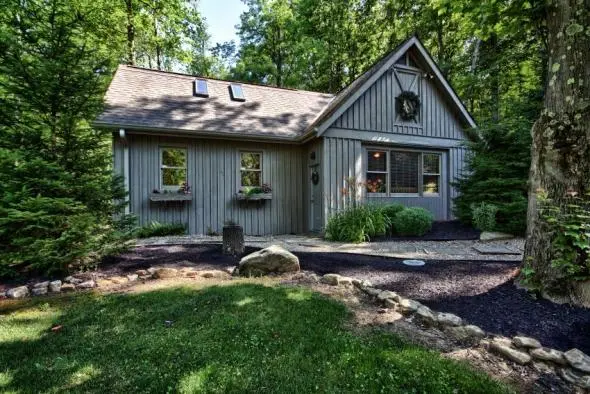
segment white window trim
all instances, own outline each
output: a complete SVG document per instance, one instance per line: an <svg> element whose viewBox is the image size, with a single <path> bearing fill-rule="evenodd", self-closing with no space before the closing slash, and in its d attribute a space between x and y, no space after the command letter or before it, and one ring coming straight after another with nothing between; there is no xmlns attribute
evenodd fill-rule
<svg viewBox="0 0 590 394"><path fill-rule="evenodd" d="M439 151L426 150L398 147L365 146L364 149L363 172L366 182L366 174L374 171L368 171L368 151L378 151L387 152L388 159L387 162L387 172L386 176L388 185L386 193L371 193L367 191L365 186L364 191L368 197L373 198L386 197L413 197L436 198L441 196L440 191L442 187L442 161L443 153ZM418 180L419 193L392 193L390 184L391 174L390 170L391 162L391 152L411 152L420 154L420 158ZM424 154L430 154L437 155L439 159L439 174L423 173ZM424 175L438 175L439 179L439 193L427 193L423 191L423 179Z"/></svg>
<svg viewBox="0 0 590 394"><path fill-rule="evenodd" d="M251 149L253 150L245 149L238 150L237 167L237 178L238 190L241 191L250 186L245 186L241 184L241 171L255 171L260 172L260 179L261 183L259 187L266 183L264 176L264 160L265 152L262 150ZM258 170L248 169L243 169L241 163L241 157L243 153L252 153L260 155L260 169Z"/></svg>
<svg viewBox="0 0 590 394"><path fill-rule="evenodd" d="M160 190L177 190L182 186L172 186L168 185L166 187L163 182L163 169L184 169L186 177L184 182L188 182L188 150L186 146L165 145L159 147L159 180ZM167 149L184 150L185 154L185 167L164 166L163 161L163 152Z"/></svg>

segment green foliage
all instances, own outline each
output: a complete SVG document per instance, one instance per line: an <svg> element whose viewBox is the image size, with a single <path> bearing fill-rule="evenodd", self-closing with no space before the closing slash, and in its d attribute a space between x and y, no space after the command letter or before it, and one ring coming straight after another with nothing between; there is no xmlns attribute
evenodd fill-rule
<svg viewBox="0 0 590 394"><path fill-rule="evenodd" d="M181 223L162 223L155 221L151 221L148 225L140 227L133 232L134 236L138 238L145 238L161 236L181 235L185 235L187 230L185 224Z"/></svg>
<svg viewBox="0 0 590 394"><path fill-rule="evenodd" d="M396 231L395 230L393 226L393 221L396 215L400 212L404 210L405 208L402 204L396 203L392 203L394 204L390 204L382 206L382 212L385 218L389 223L388 231L391 235L392 234Z"/></svg>
<svg viewBox="0 0 590 394"><path fill-rule="evenodd" d="M548 226L548 230L552 232L551 265L559 270L562 277L558 279L568 282L572 280L590 280L590 195L581 198L576 196L568 196L565 202L556 205L552 200L541 194L539 198L541 215Z"/></svg>
<svg viewBox="0 0 590 394"><path fill-rule="evenodd" d="M50 273L95 264L103 254L119 248L130 234L131 219L121 214L126 197L121 180L112 176L109 135L95 133L88 125L101 109L102 96L115 61L107 47L104 34L110 29L102 24L110 22L109 8L96 3L59 0L48 1L32 0L25 2L10 1L0 11L0 95L2 102L0 106L0 229L0 275L11 275L32 271Z"/></svg>
<svg viewBox="0 0 590 394"><path fill-rule="evenodd" d="M397 213L392 222L395 233L404 236L421 236L427 233L432 227L434 218L431 212L423 208L417 207L410 207L412 208L407 208Z"/></svg>
<svg viewBox="0 0 590 394"><path fill-rule="evenodd" d="M483 202L479 204L471 204L472 216L472 221L475 227L476 228L483 231L494 231L496 226L496 215L498 211L498 207L492 204Z"/></svg>
<svg viewBox="0 0 590 394"><path fill-rule="evenodd" d="M385 235L390 225L389 219L385 216L381 207L368 205L360 205L351 207L330 216L325 231L325 238L331 241L350 242L361 242L368 241L372 238Z"/></svg>
<svg viewBox="0 0 590 394"><path fill-rule="evenodd" d="M296 392L351 393L407 392L436 393L508 393L514 390L469 366L413 344L391 333L378 330L352 330L351 316L343 304L304 288L238 284L200 289L180 288L136 293L101 295L77 295L53 298L4 314L0 322L0 384L5 392L64 392L75 393L98 392L133 392L274 393ZM56 324L64 326L60 332L51 333L50 328Z"/></svg>
<svg viewBox="0 0 590 394"><path fill-rule="evenodd" d="M527 197L527 183L530 160L530 123L525 121L507 122L480 128L478 132L479 138L474 142L467 144L471 151L466 160L466 171L455 183L460 195L454 200L455 208L455 215L463 222L467 224L473 224L472 206L484 203L493 205L498 208L496 216L496 230L519 235L524 234L526 227Z"/></svg>

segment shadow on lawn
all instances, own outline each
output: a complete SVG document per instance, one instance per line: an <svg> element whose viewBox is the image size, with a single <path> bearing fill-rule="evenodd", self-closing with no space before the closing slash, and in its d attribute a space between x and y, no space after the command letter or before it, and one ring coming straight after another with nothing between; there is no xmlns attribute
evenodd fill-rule
<svg viewBox="0 0 590 394"><path fill-rule="evenodd" d="M197 290L184 288L135 294L102 296L88 295L50 299L34 308L24 309L13 315L0 316L0 366L0 391L44 392L65 391L92 392L163 392L170 391L193 392L306 392L379 391L383 389L405 391L412 389L427 392L499 392L506 391L488 378L425 350L408 345L392 335L372 332L359 336L343 328L349 313L343 305L305 289L242 284ZM54 323L64 327L58 332L49 331Z"/></svg>

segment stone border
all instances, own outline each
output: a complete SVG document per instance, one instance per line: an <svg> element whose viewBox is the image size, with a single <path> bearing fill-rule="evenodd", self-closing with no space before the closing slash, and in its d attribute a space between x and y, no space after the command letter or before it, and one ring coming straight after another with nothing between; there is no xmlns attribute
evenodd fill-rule
<svg viewBox="0 0 590 394"><path fill-rule="evenodd" d="M487 333L477 326L466 324L462 318L453 314L434 311L417 301L402 296L394 292L373 287L371 282L331 273L320 276L314 273L298 272L291 277L292 280L308 281L312 283L322 283L333 286L354 286L370 297L380 305L399 313L428 327L438 328L452 339L472 345L480 345L506 359L521 365L541 364L558 368L559 374L565 381L585 389L590 389L590 357L578 349L572 349L565 352L545 347L536 339L522 336L508 338ZM79 274L66 277L63 281L59 280L41 282L28 286L18 286L0 294L0 300L6 298L19 299L31 296L40 296L65 292L82 291L140 281L145 281L155 279L184 278L194 278L198 277L230 280L233 273L229 270L199 270L189 267L182 268L152 267L147 269L141 269L130 275L108 277L98 274Z"/></svg>
<svg viewBox="0 0 590 394"><path fill-rule="evenodd" d="M436 327L453 339L473 345L480 345L506 359L521 365L543 364L557 368L561 377L567 382L585 389L590 389L590 357L578 349L572 349L565 352L545 347L536 339L522 336L517 336L510 338L495 335L485 332L478 326L466 324L460 317L453 314L433 311L428 307L415 300L403 297L392 291L377 289L368 281L345 277L338 274L326 274L318 281L332 286L345 285L353 285L369 296L379 304L403 315L407 318L413 319L429 327Z"/></svg>

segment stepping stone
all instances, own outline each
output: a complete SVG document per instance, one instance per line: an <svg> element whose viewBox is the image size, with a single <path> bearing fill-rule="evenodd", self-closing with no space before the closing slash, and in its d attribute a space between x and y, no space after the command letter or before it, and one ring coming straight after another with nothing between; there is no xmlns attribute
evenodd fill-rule
<svg viewBox="0 0 590 394"><path fill-rule="evenodd" d="M518 251L515 251L506 247L499 245L477 245L471 247L479 253L485 255L517 255L522 254Z"/></svg>

